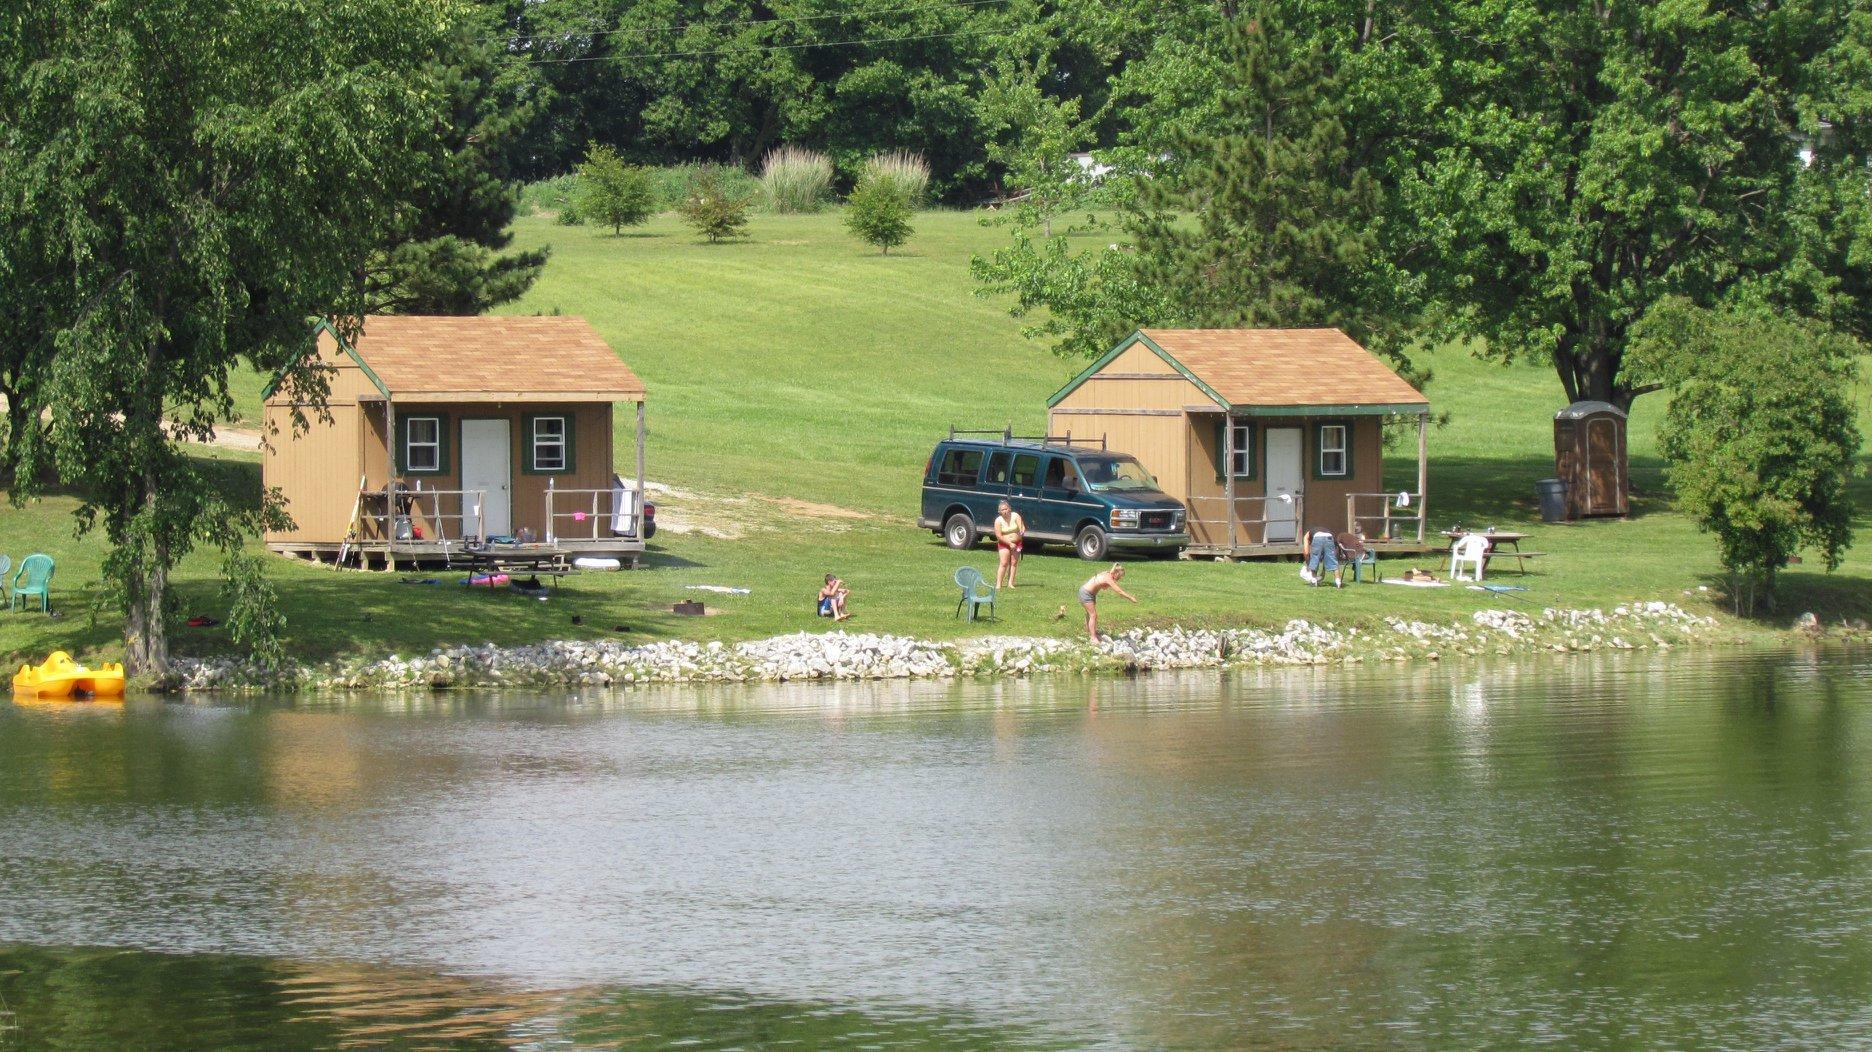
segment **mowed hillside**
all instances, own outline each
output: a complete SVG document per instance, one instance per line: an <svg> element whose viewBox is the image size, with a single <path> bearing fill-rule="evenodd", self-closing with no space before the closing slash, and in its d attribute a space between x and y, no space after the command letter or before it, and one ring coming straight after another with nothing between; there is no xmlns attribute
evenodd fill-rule
<svg viewBox="0 0 1872 1052"><path fill-rule="evenodd" d="M1077 368L1025 341L1001 304L975 296L967 260L1007 236L1000 228L983 228L974 213L934 212L919 216L913 242L887 256L859 245L833 216L756 216L747 242L707 245L668 215L623 238L531 217L517 224L517 244L552 246L552 262L535 288L508 312L582 314L605 336L649 385L655 476L674 485L790 497L876 512L901 511L934 437L950 426L1043 426L1045 398Z"/></svg>

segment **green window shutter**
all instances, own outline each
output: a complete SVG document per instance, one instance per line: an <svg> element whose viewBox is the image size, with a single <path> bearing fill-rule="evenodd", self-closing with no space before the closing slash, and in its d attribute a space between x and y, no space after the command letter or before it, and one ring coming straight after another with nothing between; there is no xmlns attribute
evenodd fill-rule
<svg viewBox="0 0 1872 1052"><path fill-rule="evenodd" d="M576 471L576 434L577 416L571 412L522 415L522 474L568 474ZM542 468L538 466L535 433L536 421L541 419L556 419L562 421L564 451L562 468Z"/></svg>
<svg viewBox="0 0 1872 1052"><path fill-rule="evenodd" d="M449 416L441 413L419 412L399 417L396 437L395 460L398 474L430 476L447 475L450 470L451 438ZM437 456L437 465L434 470L412 469L408 462L409 443L412 423L417 420L434 420L436 424Z"/></svg>

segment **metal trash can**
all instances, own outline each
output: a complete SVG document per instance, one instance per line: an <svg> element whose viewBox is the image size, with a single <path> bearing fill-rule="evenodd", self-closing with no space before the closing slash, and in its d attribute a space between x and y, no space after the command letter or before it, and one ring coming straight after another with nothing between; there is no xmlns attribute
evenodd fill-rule
<svg viewBox="0 0 1872 1052"><path fill-rule="evenodd" d="M1542 521L1546 523L1557 523L1567 521L1567 483L1559 478L1547 478L1536 481L1535 487Z"/></svg>

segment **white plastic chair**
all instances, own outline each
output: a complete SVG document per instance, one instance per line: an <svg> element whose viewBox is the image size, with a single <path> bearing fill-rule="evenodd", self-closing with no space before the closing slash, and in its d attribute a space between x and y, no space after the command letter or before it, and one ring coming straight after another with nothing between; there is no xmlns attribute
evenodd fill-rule
<svg viewBox="0 0 1872 1052"><path fill-rule="evenodd" d="M1449 574L1452 581L1469 579L1478 583L1482 581L1489 547L1489 539L1483 534L1467 534L1455 540L1452 546ZM1474 568L1474 578L1465 578L1461 572L1466 565Z"/></svg>

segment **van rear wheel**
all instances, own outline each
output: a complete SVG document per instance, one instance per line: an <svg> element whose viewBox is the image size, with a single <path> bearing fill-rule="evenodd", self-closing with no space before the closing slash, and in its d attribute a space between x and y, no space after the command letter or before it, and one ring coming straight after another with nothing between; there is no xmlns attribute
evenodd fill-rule
<svg viewBox="0 0 1872 1052"><path fill-rule="evenodd" d="M1077 553L1084 560L1097 561L1105 558L1109 550L1109 541L1106 532L1097 525L1088 525L1078 533L1074 542Z"/></svg>
<svg viewBox="0 0 1872 1052"><path fill-rule="evenodd" d="M947 546L957 550L967 550L975 547L978 539L978 532L972 519L968 514L957 513L946 520L943 533Z"/></svg>

